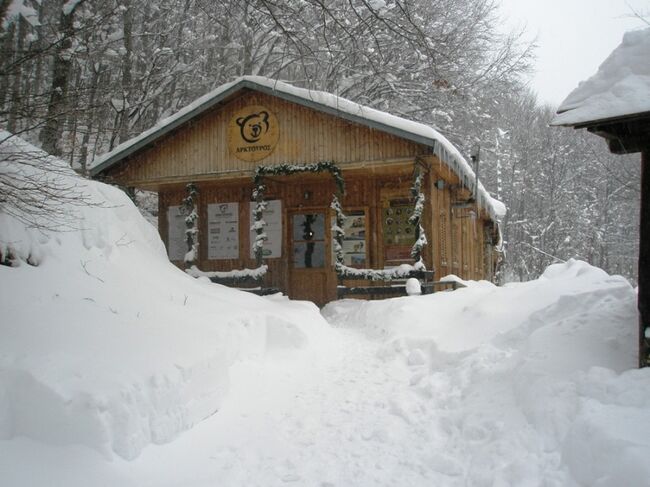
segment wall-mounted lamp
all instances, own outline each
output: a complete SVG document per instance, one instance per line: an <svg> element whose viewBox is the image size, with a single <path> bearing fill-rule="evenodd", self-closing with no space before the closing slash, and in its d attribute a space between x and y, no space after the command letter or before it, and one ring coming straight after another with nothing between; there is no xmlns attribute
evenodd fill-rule
<svg viewBox="0 0 650 487"><path fill-rule="evenodd" d="M304 191L303 195L303 199L306 200L310 200L312 197L312 191Z"/></svg>

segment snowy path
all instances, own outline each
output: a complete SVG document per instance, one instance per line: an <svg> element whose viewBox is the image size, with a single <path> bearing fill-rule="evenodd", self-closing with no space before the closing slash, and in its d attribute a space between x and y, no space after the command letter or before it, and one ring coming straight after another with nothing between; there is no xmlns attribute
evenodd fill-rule
<svg viewBox="0 0 650 487"><path fill-rule="evenodd" d="M18 461L25 467L16 472L16 485L90 485L106 485L163 487L266 486L302 485L323 487L346 486L465 486L498 485L500 465L494 463L505 457L510 464L519 454L535 468L541 459L530 459L531 439L524 435L513 443L503 440L504 425L481 419L463 405L464 396L472 395L472 408L490 407L500 416L510 412L497 410L512 401L506 388L491 380L476 388L467 367L447 363L433 376L423 352L411 351L408 355L385 348L384 341L371 339L359 330L334 327L320 334L320 340L314 347L238 362L231 370L231 387L221 411L165 445L150 445L132 462L115 457L109 462L94 451L81 447L49 447L26 439L14 440L25 447L9 451L17 456L0 459L0 469ZM489 353L479 354L481 363L467 366L490 368ZM503 361L504 355L492 353L492 361ZM570 485L550 482L546 485Z"/></svg>
<svg viewBox="0 0 650 487"><path fill-rule="evenodd" d="M545 478L548 485L567 485L565 474L556 470L560 461L556 450L544 455L540 439L526 427L526 420L514 409L511 384L495 369L508 362L507 354L491 348L475 353L464 363L447 364L431 376L423 353L416 349L405 358L355 330L334 328L322 337L323 341L309 352L294 352L283 358L276 356L239 363L233 368L231 390L222 410L170 444L149 447L133 462L117 461L118 470L136 485L165 486L278 486L290 484L327 487L356 485L379 486L397 486L526 485L526 480Z"/></svg>
<svg viewBox="0 0 650 487"><path fill-rule="evenodd" d="M216 485L252 485L267 486L288 484L330 486L359 485L429 485L438 475L435 468L454 472L453 466L443 465L430 450L432 429L427 423L430 418L421 411L412 411L412 401L399 399L409 392L409 370L397 364L389 365L377 356L378 345L352 330L333 329L327 347L320 343L318 355L281 360L249 361L236 365L232 372L232 388L222 410L217 415L188 432L170 445L149 447L136 462L124 463L126 476L135 479L144 471L147 476L134 483L145 485ZM159 470L153 478L147 464Z"/></svg>

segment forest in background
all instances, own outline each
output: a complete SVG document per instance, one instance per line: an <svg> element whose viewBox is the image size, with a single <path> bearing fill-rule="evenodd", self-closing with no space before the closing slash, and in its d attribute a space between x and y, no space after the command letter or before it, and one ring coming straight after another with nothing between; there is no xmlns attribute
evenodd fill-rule
<svg viewBox="0 0 650 487"><path fill-rule="evenodd" d="M84 175L94 158L155 124L207 92L241 75L260 75L283 80L298 86L334 93L357 102L435 127L455 144L466 157L477 144L481 149L480 177L489 192L507 205L508 213L502 224L506 255L501 281L536 279L548 264L574 257L635 280L638 239L639 157L610 155L603 140L585 132L547 126L557 108L541 105L526 85L526 76L534 62L534 45L523 43L521 31L503 35L498 0L160 0L152 3L129 0L0 0L0 127L21 136L68 162ZM8 203L12 182L0 173L0 207Z"/></svg>

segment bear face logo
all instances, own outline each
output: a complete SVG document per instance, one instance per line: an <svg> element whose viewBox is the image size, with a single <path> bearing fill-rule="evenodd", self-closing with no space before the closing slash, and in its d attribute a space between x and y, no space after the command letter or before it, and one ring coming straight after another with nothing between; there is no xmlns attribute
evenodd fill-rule
<svg viewBox="0 0 650 487"><path fill-rule="evenodd" d="M233 114L228 124L228 149L233 156L242 161L255 162L266 158L274 151L279 139L280 124L272 111L261 105L249 105Z"/></svg>
<svg viewBox="0 0 650 487"><path fill-rule="evenodd" d="M248 143L253 143L258 142L261 137L269 130L269 123L268 121L269 115L266 111L260 111L262 112L252 114L245 117L240 117L235 121L240 128L241 137Z"/></svg>

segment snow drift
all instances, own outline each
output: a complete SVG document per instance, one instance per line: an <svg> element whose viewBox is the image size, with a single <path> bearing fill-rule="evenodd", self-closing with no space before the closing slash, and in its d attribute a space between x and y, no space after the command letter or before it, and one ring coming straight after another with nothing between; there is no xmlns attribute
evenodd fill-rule
<svg viewBox="0 0 650 487"><path fill-rule="evenodd" d="M635 370L637 330L636 295L629 283L621 276L612 276L581 261L550 266L538 280L498 287L486 282L466 282L469 287L448 293L378 302L342 301L328 305L323 313L335 325L356 327L361 333L378 342L379 355L386 363L399 362L409 370L406 389L398 402L409 419L425 413L437 439L428 447L440 453L439 462L451 477L442 477L437 485L457 485L452 479L463 480L462 485L587 485L592 486L647 485L650 469L646 459L650 449L650 370Z"/></svg>
<svg viewBox="0 0 650 487"><path fill-rule="evenodd" d="M57 177L62 186L75 188L85 204L65 206L58 216L65 231L57 232L25 226L6 206L0 213L0 251L14 266L0 266L0 310L0 440L23 436L54 445L81 444L97 450L108 457L116 454L127 459L135 458L148 443L165 443L219 409L228 389L228 368L238 357L296 350L308 346L304 326L319 327L324 323L315 306L305 303L292 303L281 297L261 298L189 277L169 263L163 245L155 229L143 219L124 193L110 186L77 178L62 162L49 160L58 167ZM40 151L15 137L2 144L2 172L11 174L17 159L34 157ZM40 178L38 165L24 164L23 169Z"/></svg>
<svg viewBox="0 0 650 487"><path fill-rule="evenodd" d="M636 294L626 280L575 260L549 267L539 280L497 287L487 282L464 282L468 287L455 291L369 302L348 299L327 305L321 314L336 327L329 328L314 305L277 297L260 298L192 278L169 264L159 236L118 189L77 179L70 182L90 205L61 204L68 232L50 232L30 228L6 211L0 211L0 252L13 266L0 265L0 470L7 485L115 485L198 486L281 485L464 486L647 486L650 473L650 369L636 370ZM36 148L14 141L19 158ZM59 163L58 177L73 178L63 163ZM0 159L0 176L8 165Z"/></svg>

